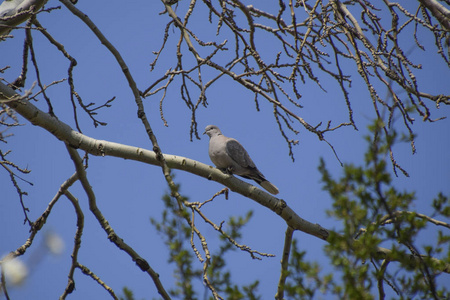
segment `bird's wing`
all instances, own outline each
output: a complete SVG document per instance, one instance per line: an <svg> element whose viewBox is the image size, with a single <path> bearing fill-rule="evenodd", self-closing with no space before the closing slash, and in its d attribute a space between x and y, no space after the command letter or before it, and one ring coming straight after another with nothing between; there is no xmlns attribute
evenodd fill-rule
<svg viewBox="0 0 450 300"><path fill-rule="evenodd" d="M239 142L233 139L228 139L226 143L226 148L228 156L240 166L244 168L255 168L255 164L254 163L245 149Z"/></svg>

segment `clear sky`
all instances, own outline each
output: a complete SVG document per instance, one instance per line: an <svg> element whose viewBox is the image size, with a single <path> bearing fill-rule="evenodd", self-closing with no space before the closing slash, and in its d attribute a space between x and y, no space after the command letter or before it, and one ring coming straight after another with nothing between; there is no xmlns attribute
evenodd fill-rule
<svg viewBox="0 0 450 300"><path fill-rule="evenodd" d="M254 96L229 79L222 79L207 92L209 108L200 107L197 117L200 132L210 123L219 126L225 135L236 138L244 145L259 168L280 190L279 196L304 219L338 231L341 226L324 213L332 207L330 197L323 191L317 166L322 156L334 176L343 171L328 145L300 126L299 145L294 147L295 163L288 155L288 148L273 117L271 105L261 99L259 112L255 110ZM150 218L160 219L163 206L161 197L168 189L161 171L158 167L111 157L90 157L87 173L97 198L97 204L117 234L150 263L167 289L173 287L172 267L167 263L168 251L150 223ZM151 144L140 121L136 117L136 105L122 73L111 55L79 19L64 8L39 15L39 20L79 63L74 70L75 85L86 103L93 102L100 104L115 96L112 108L99 110L98 118L109 126L95 128L83 112L77 109L83 133L91 137L151 149ZM149 65L155 56L151 53L160 48L168 16L157 14L164 9L159 1L98 2L79 1L77 7L87 14L122 54L141 90L145 89L170 66L175 66L175 45L178 40L178 31L172 27L168 30L172 37L155 71L149 73ZM243 215L251 209L255 215L245 228L242 243L262 252L276 254L275 258L252 260L246 252L234 251L228 258L232 279L242 284L260 280L259 291L265 299L272 298L276 292L286 223L277 215L255 202L232 192L228 201L220 197L204 208L204 212L217 224L233 215ZM28 194L25 199L31 221L40 216L56 193L60 185L74 173L74 167L63 144L50 134L21 118L22 126L9 131L15 135L1 146L3 151L11 149L10 160L33 171L24 177L35 185L18 182ZM12 299L26 299L32 295L44 299L55 299L61 295L66 285L76 225L72 204L62 197L55 206L43 230L36 238L33 245L21 259L28 265L30 274L22 286L8 289ZM395 158L412 176L394 178L395 185L402 189L418 191L414 207L419 213L429 213L431 200L440 192L450 195L449 119L433 123L423 122L416 114L416 121L412 127L417 136L416 143L417 153L413 155L408 145L395 146ZM77 182L70 190L79 200L85 214L85 227L78 261L87 266L119 294L124 286L130 287L137 299L150 299L159 295L149 277L138 269L127 255L108 241L106 235L90 212L85 194ZM164 153L180 155L209 164L207 136L189 141L190 114L179 94L179 85L174 84L163 104L164 114L169 126L165 128L160 118L159 105L161 94L144 99L147 114ZM363 81L354 76L351 95L355 121L360 131L343 128L326 136L344 163L362 164L366 145L362 137L367 134L366 127L374 117L372 102ZM328 92L323 92L311 81L301 87L303 109L296 110L298 114L312 124L332 120L334 125L348 120L345 102L335 83L322 76L321 84ZM4 255L24 244L29 235L27 225L23 225L23 212L16 192L7 173L0 170L0 255ZM424 66L418 74L420 87L431 93L449 94L449 68L435 53L432 36L419 35L428 52L415 50L412 57ZM67 76L68 61L37 32L33 32L34 43L43 82L47 84ZM220 184L179 171L174 171L176 182L181 183L181 193L192 201L204 201L222 188ZM24 32L16 29L14 38L0 43L0 67L12 66L1 76L12 82L20 73ZM75 128L67 83L62 83L47 90L59 119ZM332 271L321 251L326 242L297 231L294 235L299 241L299 249L307 251L307 259L318 261L326 272ZM76 286L72 299L105 299L109 294L77 269L75 276ZM43 249L44 233L53 233L62 238L65 246L62 254L56 256ZM218 234L197 219L199 229L204 233L211 248L219 242ZM215 32L215 28L204 27L203 19L190 18L192 28L203 26L206 37ZM442 105L440 109L429 103L434 118L449 116L449 108ZM29 63L30 70L26 88L32 86L34 71ZM271 43L258 42L270 52ZM34 104L46 111L44 100ZM180 16L184 15L185 7L179 6ZM61 5L55 1L49 1L50 6ZM398 119L398 127L404 129Z"/></svg>

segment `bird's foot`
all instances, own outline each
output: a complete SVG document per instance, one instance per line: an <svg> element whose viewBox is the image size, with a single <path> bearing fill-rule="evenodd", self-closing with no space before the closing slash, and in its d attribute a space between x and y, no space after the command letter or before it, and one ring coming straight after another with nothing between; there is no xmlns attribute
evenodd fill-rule
<svg viewBox="0 0 450 300"><path fill-rule="evenodd" d="M234 171L233 167L229 167L227 168L226 169L226 173L230 175L232 175Z"/></svg>
<svg viewBox="0 0 450 300"><path fill-rule="evenodd" d="M233 175L233 173L234 169L232 167L229 167L225 168L219 168L219 170L220 170L224 173L228 175Z"/></svg>

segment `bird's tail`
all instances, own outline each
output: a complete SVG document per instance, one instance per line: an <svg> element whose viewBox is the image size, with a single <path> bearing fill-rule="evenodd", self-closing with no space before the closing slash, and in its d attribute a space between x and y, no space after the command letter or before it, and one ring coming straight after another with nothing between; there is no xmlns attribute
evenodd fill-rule
<svg viewBox="0 0 450 300"><path fill-rule="evenodd" d="M242 177L254 180L256 182L264 188L265 190L274 195L277 195L279 192L278 188L266 179L262 173L257 169L255 168L253 172L251 174L241 175Z"/></svg>
<svg viewBox="0 0 450 300"><path fill-rule="evenodd" d="M270 182L266 180L259 183L263 188L269 192L274 195L278 194L279 192L278 188Z"/></svg>

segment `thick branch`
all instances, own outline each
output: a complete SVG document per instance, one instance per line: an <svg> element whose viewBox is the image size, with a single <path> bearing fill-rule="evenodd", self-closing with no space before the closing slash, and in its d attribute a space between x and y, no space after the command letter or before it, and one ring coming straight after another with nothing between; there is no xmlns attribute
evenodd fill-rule
<svg viewBox="0 0 450 300"><path fill-rule="evenodd" d="M433 15L439 22L442 26L444 28L448 31L450 31L450 11L445 7L438 2L434 0L419 0L420 3L430 10Z"/></svg>
<svg viewBox="0 0 450 300"><path fill-rule="evenodd" d="M22 1L14 0L12 1L4 1L0 6L0 36L6 35L15 27L19 25L27 20L49 0L28 0Z"/></svg>
<svg viewBox="0 0 450 300"><path fill-rule="evenodd" d="M253 200L268 208L280 216L292 228L317 237L326 241L330 235L330 231L322 227L318 224L314 224L298 216L287 204L284 200L275 197L233 176L228 175L213 167L191 159L175 155L163 154L168 167L172 169L179 169L197 175L206 179L218 182L228 187L233 191ZM75 148L79 148L93 155L100 156L111 156L124 158L138 161L158 166L160 166L160 163L155 152L141 148L121 144L102 140L97 140L77 132L73 131L71 127L55 118L41 111L31 103L22 100L20 101L13 101L6 103L13 109L33 124L41 127L45 129L62 141ZM377 252L380 259L399 260L399 258L393 256L391 250L383 248L378 248ZM15 96L16 92L0 82L0 101L2 96L10 98ZM420 258L411 256L407 258L410 263L420 263ZM442 264L442 271L450 273L450 263ZM361 246L359 242L355 241L354 247ZM437 263L440 260L435 259Z"/></svg>

